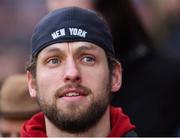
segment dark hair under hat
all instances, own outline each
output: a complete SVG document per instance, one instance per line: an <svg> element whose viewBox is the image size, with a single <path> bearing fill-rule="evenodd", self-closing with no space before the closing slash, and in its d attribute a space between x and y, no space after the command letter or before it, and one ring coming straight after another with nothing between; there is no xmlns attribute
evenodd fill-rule
<svg viewBox="0 0 180 138"><path fill-rule="evenodd" d="M108 27L105 21L93 11L76 7L65 7L67 8L62 8L54 11L50 13L41 20L36 27L32 37L32 49L31 53L33 56L38 54L42 49L52 44L57 43L67 42L84 41L93 43L104 49L105 51L110 53L114 56L114 52L112 36Z"/></svg>

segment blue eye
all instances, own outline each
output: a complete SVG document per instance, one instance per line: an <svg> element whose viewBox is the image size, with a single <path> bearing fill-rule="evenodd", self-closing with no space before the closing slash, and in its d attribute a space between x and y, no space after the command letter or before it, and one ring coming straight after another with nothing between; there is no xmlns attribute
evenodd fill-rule
<svg viewBox="0 0 180 138"><path fill-rule="evenodd" d="M87 64L91 65L95 63L95 58L92 56L86 55L88 56L83 56L81 59L81 61L85 64Z"/></svg>
<svg viewBox="0 0 180 138"><path fill-rule="evenodd" d="M51 58L48 60L48 64L52 65L56 65L60 63L60 60L57 58Z"/></svg>

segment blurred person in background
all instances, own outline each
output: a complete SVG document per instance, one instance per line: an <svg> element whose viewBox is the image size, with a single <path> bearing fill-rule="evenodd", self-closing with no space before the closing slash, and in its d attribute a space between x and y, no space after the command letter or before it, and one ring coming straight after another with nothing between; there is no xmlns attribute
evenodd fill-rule
<svg viewBox="0 0 180 138"><path fill-rule="evenodd" d="M50 12L54 10L59 8L68 7L75 6L83 8L92 9L94 8L91 0L46 0L47 11L48 10Z"/></svg>
<svg viewBox="0 0 180 138"><path fill-rule="evenodd" d="M118 51L117 55L122 63L123 69L123 81L122 88L119 93L115 94L112 102L114 105L123 107L128 115L132 118L134 123L136 124L137 130L139 136L176 136L176 129L180 121L179 119L180 113L179 107L180 75L180 63L172 58L170 58L166 55L163 55L160 51L155 48L153 41L146 31L141 21L137 15L135 8L131 0L123 1L111 1L97 0L96 7L106 18L111 28L114 39L115 47L115 51Z"/></svg>
<svg viewBox="0 0 180 138"><path fill-rule="evenodd" d="M25 120L31 117L31 116L39 111L39 107L35 99L31 98L28 92L28 89L26 79L26 75L24 74L14 74L5 79L5 80L3 83L0 93L0 136L3 137L18 137L20 133L20 128L22 124L24 121Z"/></svg>
<svg viewBox="0 0 180 138"><path fill-rule="evenodd" d="M180 78L180 63L164 54L160 51L158 49L160 43L155 42L156 40L152 37L152 33L149 27L153 28L155 25L157 30L158 28L155 24L155 20L150 9L144 7L143 11L147 13L141 12L145 18L146 22L142 21L138 13L137 8L137 4L142 4L141 0L137 0L131 1L132 0L120 1L96 0L93 1L89 0L86 2L90 5L83 5L78 2L82 0L75 1L71 0L64 1L56 0L56 6L52 6L53 1L47 0L51 6L48 6L49 11L59 8L66 7L73 4L81 7L93 9L100 12L105 17L109 24L111 29L114 40L116 55L120 60L122 64L123 70L123 79L122 88L119 93L115 94L111 103L116 106L123 106L127 114L131 116L132 120L136 125L138 134L140 136L176 136L176 130L180 121L179 119L180 113L178 106L179 104L179 98L180 84L179 86ZM146 0L142 2L149 3L149 6L155 6L150 1ZM160 39L163 37L156 35L156 39ZM163 26L163 24L159 24L159 26ZM155 1L159 3L161 2L156 0ZM145 26L145 22L147 25Z"/></svg>
<svg viewBox="0 0 180 138"><path fill-rule="evenodd" d="M173 58L180 61L180 1L178 0L174 0L168 1L170 0L164 0L166 1L161 0L160 6L161 12L161 16L162 14L163 19L161 23L165 25L166 33L163 42L162 42L164 46L163 49L164 54L165 54L171 58Z"/></svg>
<svg viewBox="0 0 180 138"><path fill-rule="evenodd" d="M1 64L0 71L0 82L1 82L7 77L17 73L25 73L24 67L28 58L29 50L29 39L32 29L34 25L39 19L43 15L45 14L45 5L44 0L32 0L28 1L20 0L12 1L14 0L0 0L0 66Z"/></svg>
<svg viewBox="0 0 180 138"><path fill-rule="evenodd" d="M137 12L141 19L144 26L149 34L152 38L153 42L156 44L156 48L160 48L162 53L171 58L173 58L176 60L180 60L180 38L179 40L180 34L180 1L178 0L133 0L135 5L136 5Z"/></svg>

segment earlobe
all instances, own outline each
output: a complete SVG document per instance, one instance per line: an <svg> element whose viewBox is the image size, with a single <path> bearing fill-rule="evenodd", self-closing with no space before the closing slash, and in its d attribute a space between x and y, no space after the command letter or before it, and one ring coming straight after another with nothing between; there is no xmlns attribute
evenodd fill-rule
<svg viewBox="0 0 180 138"><path fill-rule="evenodd" d="M27 73L28 83L28 89L31 97L36 97L36 82L34 77L33 77L31 72L27 71L26 75Z"/></svg>
<svg viewBox="0 0 180 138"><path fill-rule="evenodd" d="M114 69L112 73L112 86L111 90L112 92L116 92L120 89L122 81L122 70L121 65L118 61L117 64L116 64Z"/></svg>

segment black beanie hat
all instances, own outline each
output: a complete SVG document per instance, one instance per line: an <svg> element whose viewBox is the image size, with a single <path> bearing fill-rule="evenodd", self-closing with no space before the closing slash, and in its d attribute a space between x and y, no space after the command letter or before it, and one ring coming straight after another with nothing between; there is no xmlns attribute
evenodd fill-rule
<svg viewBox="0 0 180 138"><path fill-rule="evenodd" d="M89 42L93 43L104 49L105 51L110 53L114 56L114 52L112 36L108 27L105 21L93 11L76 7L65 7L67 8L62 8L54 11L50 13L41 20L36 27L32 37L32 48L31 55L34 56L38 54L42 49L50 45L55 43L70 42L82 41Z"/></svg>

